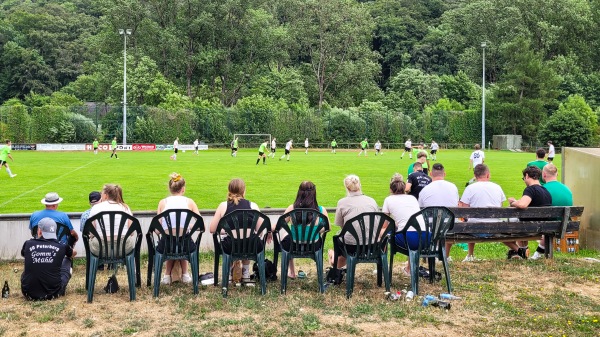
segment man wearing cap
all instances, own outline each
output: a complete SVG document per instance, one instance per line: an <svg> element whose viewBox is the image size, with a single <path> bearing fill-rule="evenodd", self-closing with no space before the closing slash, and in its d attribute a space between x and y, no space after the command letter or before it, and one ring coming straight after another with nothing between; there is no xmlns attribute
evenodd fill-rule
<svg viewBox="0 0 600 337"><path fill-rule="evenodd" d="M95 205L101 200L101 196L100 192L96 191L94 191L89 194L89 200L90 208L83 212L81 217L80 220L80 232L83 232L83 230L85 223L89 217L90 216L91 208Z"/></svg>
<svg viewBox="0 0 600 337"><path fill-rule="evenodd" d="M67 214L63 212L57 211L58 205L64 200L55 192L49 192L40 202L45 205L45 209L40 211L35 212L31 215L29 229L33 229L39 223L41 219L48 217L56 222L67 226L70 230L70 237L69 242L62 242L63 244L67 244L72 247L78 239L78 234L73 228L72 224Z"/></svg>
<svg viewBox="0 0 600 337"><path fill-rule="evenodd" d="M38 229L37 238L30 239L24 243L21 254L24 258L24 270L21 277L21 289L24 296L30 300L48 300L65 295L66 288L71 276L71 260L77 253L69 246L58 242L56 234L57 230L56 222L52 218L44 217L38 223Z"/></svg>

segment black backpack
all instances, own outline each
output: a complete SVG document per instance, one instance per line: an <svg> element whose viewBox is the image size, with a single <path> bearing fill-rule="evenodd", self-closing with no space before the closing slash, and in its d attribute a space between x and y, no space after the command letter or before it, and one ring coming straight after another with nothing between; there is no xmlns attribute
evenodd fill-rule
<svg viewBox="0 0 600 337"><path fill-rule="evenodd" d="M342 269L330 268L326 276L327 283L332 283L330 284L338 285L342 283L344 278L344 274L346 273L346 269Z"/></svg>
<svg viewBox="0 0 600 337"><path fill-rule="evenodd" d="M109 278L107 284L104 288L104 289L106 292L107 293L116 293L119 289L119 287L117 279L115 274L114 274L110 277Z"/></svg>
<svg viewBox="0 0 600 337"><path fill-rule="evenodd" d="M269 259L265 259L265 272L266 280L269 281L276 281L277 279L277 266L271 261ZM251 275L251 279L254 279L259 280L258 264L254 262L253 267L253 274Z"/></svg>

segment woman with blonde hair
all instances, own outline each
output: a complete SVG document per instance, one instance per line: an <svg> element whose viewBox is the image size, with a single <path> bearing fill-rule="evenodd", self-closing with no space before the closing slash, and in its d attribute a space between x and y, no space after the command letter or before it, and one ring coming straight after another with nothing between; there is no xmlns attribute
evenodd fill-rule
<svg viewBox="0 0 600 337"><path fill-rule="evenodd" d="M191 199L184 196L186 189L186 183L184 178L178 173L171 173L169 183L168 183L170 195L159 202L158 207L157 214L170 209L187 209L199 215L198 205ZM175 263L174 259L166 261L165 274L161 280L161 284L170 284L172 280L171 275L172 269ZM185 283L189 283L192 282L192 278L188 272L188 262L185 260L178 260L180 263L182 274L181 280ZM157 251L162 252L165 245L165 238L161 238L157 246ZM188 247L193 247L195 250L195 244L192 242L188 243ZM163 222L163 229L168 230L167 224ZM185 222L185 217L180 220Z"/></svg>
<svg viewBox="0 0 600 337"><path fill-rule="evenodd" d="M239 178L234 178L229 183L228 188L227 201L221 202L217 208L213 217L210 223L210 232L214 234L220 221L225 215L237 210L245 210L250 209L259 210L257 204L246 199L245 200L246 188L245 182ZM250 280L250 260L242 260L242 278L245 282ZM259 219L257 226L262 225L262 219ZM268 241L272 240L271 232L269 232ZM223 238L223 242L227 242L227 238Z"/></svg>

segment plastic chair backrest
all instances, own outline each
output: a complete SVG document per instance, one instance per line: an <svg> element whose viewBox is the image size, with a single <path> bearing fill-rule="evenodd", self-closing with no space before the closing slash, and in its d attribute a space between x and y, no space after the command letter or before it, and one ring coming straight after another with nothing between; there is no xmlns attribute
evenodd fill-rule
<svg viewBox="0 0 600 337"><path fill-rule="evenodd" d="M346 221L339 235L340 239L344 242L343 249L346 250L346 242L345 236L348 234L353 238L357 244L356 249L356 253L350 255L347 250L345 255L355 256L358 260L369 261L377 260L385 250L390 234L395 228L395 221L387 215L381 212L364 212Z"/></svg>
<svg viewBox="0 0 600 337"><path fill-rule="evenodd" d="M301 208L297 208L279 217L275 230L277 233L279 241L287 235L291 237L291 242L290 251L293 255L295 253L302 254L311 254L322 248L322 244L318 244L319 241L330 229L328 217L315 209Z"/></svg>
<svg viewBox="0 0 600 337"><path fill-rule="evenodd" d="M82 235L87 240L83 240L86 246L86 254L93 254L89 248L89 240L93 238L98 238L99 248L98 256L104 263L118 262L124 259L127 254L132 252L126 252L126 240L133 235L136 237L135 251L140 244L142 232L138 219L122 211L105 211L97 214L90 218L86 221Z"/></svg>
<svg viewBox="0 0 600 337"><path fill-rule="evenodd" d="M438 253L441 246L444 245L446 233L453 228L455 218L453 213L446 207L427 207L412 215L401 232L405 234L411 230L418 233L419 241L419 245L418 249L421 253L421 255L434 255ZM429 235L422 236L422 233L429 233Z"/></svg>
<svg viewBox="0 0 600 337"><path fill-rule="evenodd" d="M270 219L265 215L259 211L251 209L243 209L231 212L222 217L217 226L215 233L223 234L231 239L231 255L239 257L250 257L254 258L259 251L264 248L264 244L267 233L271 231ZM220 241L222 244L222 239L219 234ZM259 221L263 222L258 226Z"/></svg>
<svg viewBox="0 0 600 337"><path fill-rule="evenodd" d="M201 216L188 209L168 209L152 218L148 232L152 237L156 234L165 239L165 251L162 253L167 256L183 256L194 250L193 247L187 247L192 241L196 246L196 251L199 247L201 235L205 230L204 222ZM198 237L194 241L194 234L199 233ZM168 229L163 228L163 223Z"/></svg>

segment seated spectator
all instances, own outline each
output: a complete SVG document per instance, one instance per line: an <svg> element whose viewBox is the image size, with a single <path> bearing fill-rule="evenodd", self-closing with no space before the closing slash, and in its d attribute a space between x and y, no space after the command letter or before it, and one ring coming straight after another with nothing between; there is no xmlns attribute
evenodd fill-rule
<svg viewBox="0 0 600 337"><path fill-rule="evenodd" d="M424 187L431 183L432 179L425 173L423 171L421 161L416 161L418 162L413 163L413 167L414 171L410 173L407 179L405 190L406 193L412 195L418 200L420 193ZM417 160L422 160L423 156Z"/></svg>
<svg viewBox="0 0 600 337"><path fill-rule="evenodd" d="M189 209L195 213L199 214L198 208L195 202L191 199L184 196L186 188L185 180L179 173L172 173L168 184L170 193L171 195L159 202L157 213L158 214L170 209ZM176 260L180 263L182 274L181 278L183 283L192 283L192 278L188 272L188 260ZM172 260L166 261L165 274L161 280L161 284L170 284L172 280L171 276L171 272L176 261ZM159 242L156 250L161 253L163 253L166 240L163 236ZM187 246L195 250L197 248L191 239ZM162 224L164 230L168 233L170 232L166 222ZM182 217L181 221L184 222L186 218Z"/></svg>
<svg viewBox="0 0 600 337"><path fill-rule="evenodd" d="M229 182L228 189L227 201L220 203L216 210L213 218L210 223L210 233L214 234L220 221L225 215L237 210L246 210L250 209L259 210L259 207L255 203L245 199L246 187L245 182L239 178L234 178ZM242 280L245 282L250 282L250 260L242 260ZM231 239L227 237L222 238L223 250L228 253L231 252ZM273 228L271 228L267 238L267 242L272 242L272 232ZM257 223L257 230L262 224L262 218ZM231 276L234 273L230 273Z"/></svg>
<svg viewBox="0 0 600 337"><path fill-rule="evenodd" d="M67 285L71 277L72 272L70 259L77 254L70 246L58 242L57 237L57 225L55 221L49 217L45 217L36 223L38 232L37 237L29 240L24 243L21 254L24 258L24 269L21 279L21 289L24 296L30 300L48 300L65 295Z"/></svg>
<svg viewBox="0 0 600 337"><path fill-rule="evenodd" d="M91 218L101 212L110 211L122 211L130 215L132 215L131 211L128 205L123 201L122 190L120 186L115 184L105 184L101 192L101 201L92 207L89 217ZM96 255L99 254L99 250L100 250L98 238L91 238L90 243L90 251ZM130 236L126 242L126 252L133 250L136 242L136 236ZM120 218L120 216L116 216L114 226L112 233L117 234ZM123 229L123 233L127 231L129 223ZM106 228L107 233L111 233L110 229ZM104 219L108 222L108 216ZM97 226L97 222L93 225Z"/></svg>
<svg viewBox="0 0 600 337"><path fill-rule="evenodd" d="M308 208L317 210L323 214L328 217L326 209L318 205L317 198L316 186L310 181L303 181L300 185L297 194L296 199L293 204L287 207L284 213L287 213L297 208ZM293 259L291 259L289 265L288 273L288 277L295 278L296 276L295 268ZM289 236L282 240L282 245L288 245L287 250L291 244ZM320 244L322 245L322 241Z"/></svg>
<svg viewBox="0 0 600 337"><path fill-rule="evenodd" d="M401 174L395 173L390 182L390 196L386 197L383 204L382 212L390 216L394 219L396 226L396 230L395 241L398 246L407 249L409 248L414 250L418 249L419 237L415 231L408 231L407 236L408 242L405 242L405 236L397 232L403 230L409 218L414 214L420 211L418 200L413 196L405 193L406 185ZM410 264L407 263L403 270L405 275L410 276ZM422 217L419 221L422 230L426 231Z"/></svg>
<svg viewBox="0 0 600 337"><path fill-rule="evenodd" d="M490 171L487 165L483 164L477 164L474 169L474 174L475 182L467 186L459 202L459 207L502 207L502 203L507 200L504 193L499 185L490 181ZM468 243L468 253L463 262L471 262L476 260L474 256L474 249L475 243ZM499 221L496 219L480 219L470 218L468 222L490 222ZM449 247L447 244L447 251L449 254Z"/></svg>
<svg viewBox="0 0 600 337"><path fill-rule="evenodd" d="M67 214L63 212L57 210L59 205L63 200L56 192L50 192L46 194L44 199L41 199L41 203L45 205L45 209L43 210L34 212L31 216L30 219L29 229L31 230L39 223L41 219L46 217L50 218L56 222L67 226L70 230L70 237L69 242L62 242L63 244L67 244L73 248L79 237L77 233L74 229L70 220Z"/></svg>
<svg viewBox="0 0 600 337"><path fill-rule="evenodd" d="M100 192L95 191L91 191L89 195L89 200L90 208L83 212L80 219L80 232L83 232L83 230L85 223L89 217L91 210L91 208L95 205L100 202L101 198L101 196Z"/></svg>
<svg viewBox="0 0 600 337"><path fill-rule="evenodd" d="M362 193L360 180L358 176L354 175L349 175L344 180L347 196L339 200L337 204L335 219L335 224L343 228L346 221L364 212L378 212L378 206L376 202L373 198L366 196ZM334 238L333 245L334 249L329 251L329 262L334 269L340 269L346 265L346 259L342 254L342 238ZM356 252L356 243L353 237L348 232L344 238L349 254ZM338 260L336 265L334 259L335 252L338 256Z"/></svg>

